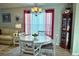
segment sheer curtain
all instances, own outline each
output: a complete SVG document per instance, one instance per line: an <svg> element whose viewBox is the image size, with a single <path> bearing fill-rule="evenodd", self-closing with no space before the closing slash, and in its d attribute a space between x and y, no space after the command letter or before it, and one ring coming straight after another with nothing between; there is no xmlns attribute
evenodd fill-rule
<svg viewBox="0 0 79 59"><path fill-rule="evenodd" d="M31 16L30 11L26 11L25 9L24 14L24 30L25 34L30 34L31 26L30 28L31 24Z"/></svg>
<svg viewBox="0 0 79 59"><path fill-rule="evenodd" d="M54 9L49 9L45 10L45 29L46 35L52 38L53 38L54 25Z"/></svg>

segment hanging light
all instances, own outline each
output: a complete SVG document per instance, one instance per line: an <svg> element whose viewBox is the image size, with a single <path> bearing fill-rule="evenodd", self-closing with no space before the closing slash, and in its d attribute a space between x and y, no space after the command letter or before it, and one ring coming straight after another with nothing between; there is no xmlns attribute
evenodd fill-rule
<svg viewBox="0 0 79 59"><path fill-rule="evenodd" d="M35 4L35 7L31 8L31 10L34 14L35 13L36 16L40 13L42 12L42 8L37 7L37 4Z"/></svg>

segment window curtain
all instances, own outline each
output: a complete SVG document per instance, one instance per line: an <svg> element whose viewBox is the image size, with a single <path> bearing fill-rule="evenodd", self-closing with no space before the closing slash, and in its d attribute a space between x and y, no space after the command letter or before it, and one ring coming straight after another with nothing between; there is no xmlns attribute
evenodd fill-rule
<svg viewBox="0 0 79 59"><path fill-rule="evenodd" d="M31 26L30 28L31 24L31 19L30 15L31 17L30 11L26 10L24 12L24 30L25 34L30 34Z"/></svg>
<svg viewBox="0 0 79 59"><path fill-rule="evenodd" d="M54 9L48 9L46 10L45 11L45 34L50 37L53 38L54 25Z"/></svg>

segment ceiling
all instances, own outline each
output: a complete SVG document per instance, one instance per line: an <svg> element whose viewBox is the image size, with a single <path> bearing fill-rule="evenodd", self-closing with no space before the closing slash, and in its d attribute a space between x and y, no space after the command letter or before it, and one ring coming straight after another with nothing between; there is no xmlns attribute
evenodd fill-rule
<svg viewBox="0 0 79 59"><path fill-rule="evenodd" d="M50 6L55 6L53 5L57 6L55 5L61 5L65 3L0 3L0 8L10 8L23 7L32 7L36 5L40 7L46 6L47 8L48 4ZM71 4L66 4L69 6Z"/></svg>
<svg viewBox="0 0 79 59"><path fill-rule="evenodd" d="M0 8L7 8L20 7L30 7L35 6L35 3L0 3ZM41 6L46 5L46 3L37 3L37 6Z"/></svg>

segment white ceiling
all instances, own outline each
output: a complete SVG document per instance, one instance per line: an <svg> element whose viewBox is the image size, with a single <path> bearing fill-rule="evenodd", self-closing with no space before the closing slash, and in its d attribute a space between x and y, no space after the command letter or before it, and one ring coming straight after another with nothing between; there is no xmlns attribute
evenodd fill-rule
<svg viewBox="0 0 79 59"><path fill-rule="evenodd" d="M0 3L0 8L9 8L22 7L31 7L35 6L35 4L37 4L37 6L41 7L46 6L47 8L48 4L50 6L59 5L63 5L64 3ZM69 6L71 4L66 4Z"/></svg>
<svg viewBox="0 0 79 59"><path fill-rule="evenodd" d="M33 3L0 3L0 8L7 8L20 7L31 7L36 5ZM38 3L37 6L41 6L46 5L46 3Z"/></svg>

